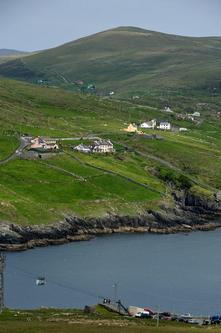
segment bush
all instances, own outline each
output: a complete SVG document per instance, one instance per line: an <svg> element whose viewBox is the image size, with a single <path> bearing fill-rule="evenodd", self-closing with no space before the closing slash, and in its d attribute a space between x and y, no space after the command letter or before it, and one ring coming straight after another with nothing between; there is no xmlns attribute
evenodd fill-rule
<svg viewBox="0 0 221 333"><path fill-rule="evenodd" d="M184 175L177 172L173 170L165 168L166 167L160 167L159 169L158 167L158 172L159 178L167 182L180 189L190 189L192 185L192 183L190 179Z"/></svg>

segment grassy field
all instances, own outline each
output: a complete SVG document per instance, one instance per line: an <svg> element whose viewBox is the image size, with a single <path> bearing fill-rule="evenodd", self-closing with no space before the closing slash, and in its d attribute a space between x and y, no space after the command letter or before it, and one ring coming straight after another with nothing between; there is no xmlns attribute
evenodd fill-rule
<svg viewBox="0 0 221 333"><path fill-rule="evenodd" d="M19 145L19 141L16 137L12 136L2 136L4 135L0 136L0 160L2 160L8 157L12 152L16 150L16 149Z"/></svg>
<svg viewBox="0 0 221 333"><path fill-rule="evenodd" d="M77 310L57 310L53 309L47 310L19 311L7 310L0 317L0 333L38 333L42 332L47 333L53 332L54 333L100 333L125 333L129 332L134 333L142 333L146 332L153 333L157 332L168 333L177 333L192 332L199 333L207 331L208 327L198 327L179 323L162 321L159 328L156 327L156 321L135 319L131 318L125 318L108 312L98 307L96 313L92 314L84 314L83 311ZM216 333L221 332L221 328L217 327L209 327L212 332Z"/></svg>
<svg viewBox="0 0 221 333"><path fill-rule="evenodd" d="M137 105L122 101L118 101L80 94L75 94L55 88L39 87L20 82L0 79L0 160L3 160L16 150L19 144L19 135L24 134L31 136L41 135L62 138L79 138L91 134L113 140L117 152L113 155L106 156L98 155L86 155L72 151L72 147L80 142L72 140L61 141L61 152L45 160L22 160L16 159L4 164L0 164L0 219L21 224L51 223L63 219L66 215L91 216L103 216L107 214L128 214L132 215L143 214L146 210L159 207L164 202L171 202L170 188L163 178L159 176L159 171L162 167L189 178L195 182L194 192L205 193L209 195L214 191L221 190L221 153L220 120L214 118L214 113L202 112L202 123L198 125L189 122L177 121L173 115L167 117L174 125L189 128L188 133L147 131L147 134L159 134L163 140L156 140L134 134L127 134L122 130L131 122L141 123L146 120L154 118L159 120L165 119L165 115L157 108ZM195 100L190 98L189 105L194 106Z"/></svg>

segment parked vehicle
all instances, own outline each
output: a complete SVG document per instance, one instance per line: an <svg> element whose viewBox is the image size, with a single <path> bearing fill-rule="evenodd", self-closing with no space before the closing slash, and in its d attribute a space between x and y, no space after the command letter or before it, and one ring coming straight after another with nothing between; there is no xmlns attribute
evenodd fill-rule
<svg viewBox="0 0 221 333"><path fill-rule="evenodd" d="M203 320L202 319L192 318L193 319L189 319L187 322L188 324L203 325Z"/></svg>
<svg viewBox="0 0 221 333"><path fill-rule="evenodd" d="M211 323L212 324L220 324L221 322L221 316L219 315L215 315L210 317Z"/></svg>
<svg viewBox="0 0 221 333"><path fill-rule="evenodd" d="M171 320L172 318L172 316L170 312L163 312L159 314L159 318L162 320Z"/></svg>
<svg viewBox="0 0 221 333"><path fill-rule="evenodd" d="M187 313L187 314L182 315L178 317L178 321L180 322L184 322L187 323L188 321L188 320L192 319L192 318L191 314Z"/></svg>
<svg viewBox="0 0 221 333"><path fill-rule="evenodd" d="M147 319L152 317L149 312L145 311L141 312L138 312L135 316L136 318L140 318L145 319L146 318Z"/></svg>

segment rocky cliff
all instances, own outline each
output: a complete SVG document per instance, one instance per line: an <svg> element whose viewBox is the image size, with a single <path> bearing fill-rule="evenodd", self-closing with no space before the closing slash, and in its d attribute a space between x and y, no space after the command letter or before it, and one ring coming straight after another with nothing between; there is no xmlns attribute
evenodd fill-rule
<svg viewBox="0 0 221 333"><path fill-rule="evenodd" d="M110 215L100 218L87 218L83 219L78 217L71 216L60 222L53 225L43 226L19 226L14 224L4 223L0 223L0 250L12 251L23 250L39 246L43 246L67 243L73 241L88 240L97 235L116 233L137 232L167 233L186 232L197 230L210 230L221 226L221 200L215 196L209 200L195 195L188 192L173 192L175 206L171 207L164 205L157 211L147 211L143 216L122 216Z"/></svg>

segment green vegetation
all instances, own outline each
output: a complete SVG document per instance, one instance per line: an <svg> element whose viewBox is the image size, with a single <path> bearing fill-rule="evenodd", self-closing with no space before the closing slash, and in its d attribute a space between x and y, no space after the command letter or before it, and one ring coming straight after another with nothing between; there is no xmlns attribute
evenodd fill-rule
<svg viewBox="0 0 221 333"><path fill-rule="evenodd" d="M22 311L8 310L4 311L0 316L0 333L42 333L40 332L48 333L97 333L142 333L146 332L151 333L159 332L166 333L181 333L190 332L199 333L204 332L206 328L181 323L161 321L159 329L156 326L156 321L151 320L128 318L117 315L97 307L96 312L91 314L86 314L80 310L65 310L47 309ZM221 332L221 328L217 327L213 327L212 332L217 333Z"/></svg>
<svg viewBox="0 0 221 333"><path fill-rule="evenodd" d="M220 135L221 123L206 111L202 113L202 123L196 124L176 120L173 115L167 117L177 126L185 126L190 129L188 133L170 132L163 132L147 130L145 134L159 134L162 140L152 139L147 136L126 133L122 130L131 122L139 123L146 120L155 118L159 120L166 116L159 110L126 102L73 93L55 88L42 87L5 79L0 79L0 161L11 155L19 145L19 138L21 134L32 136L40 135L68 139L60 140L61 152L46 159L26 160L17 158L6 163L0 162L0 219L21 224L41 224L57 222L68 215L89 216L103 216L107 214L134 215L143 214L150 209L157 209L164 201L171 202L171 183L178 188L191 188L194 194L212 194L221 189L221 140ZM117 152L112 155L90 155L74 152L72 147L83 141L89 145L90 139L84 140L80 138L91 135L112 139ZM189 105L195 106L195 98L189 98ZM220 103L218 98L216 106Z"/></svg>
<svg viewBox="0 0 221 333"><path fill-rule="evenodd" d="M201 93L206 95L221 93L221 83L220 79L221 69L221 38L217 37L198 38L170 35L132 27L121 27L103 32L48 50L0 65L0 75L25 80L32 82L42 81L46 84L61 86L72 90L81 89L95 84L99 92L106 93L114 90L118 96L151 96L155 94L164 98L168 94L176 95L176 98L182 99L183 95ZM84 81L83 88L80 84L76 84L77 81Z"/></svg>
<svg viewBox="0 0 221 333"><path fill-rule="evenodd" d="M19 145L19 142L17 138L12 136L5 136L1 135L0 138L0 160L2 160L6 158L12 154L16 149Z"/></svg>

